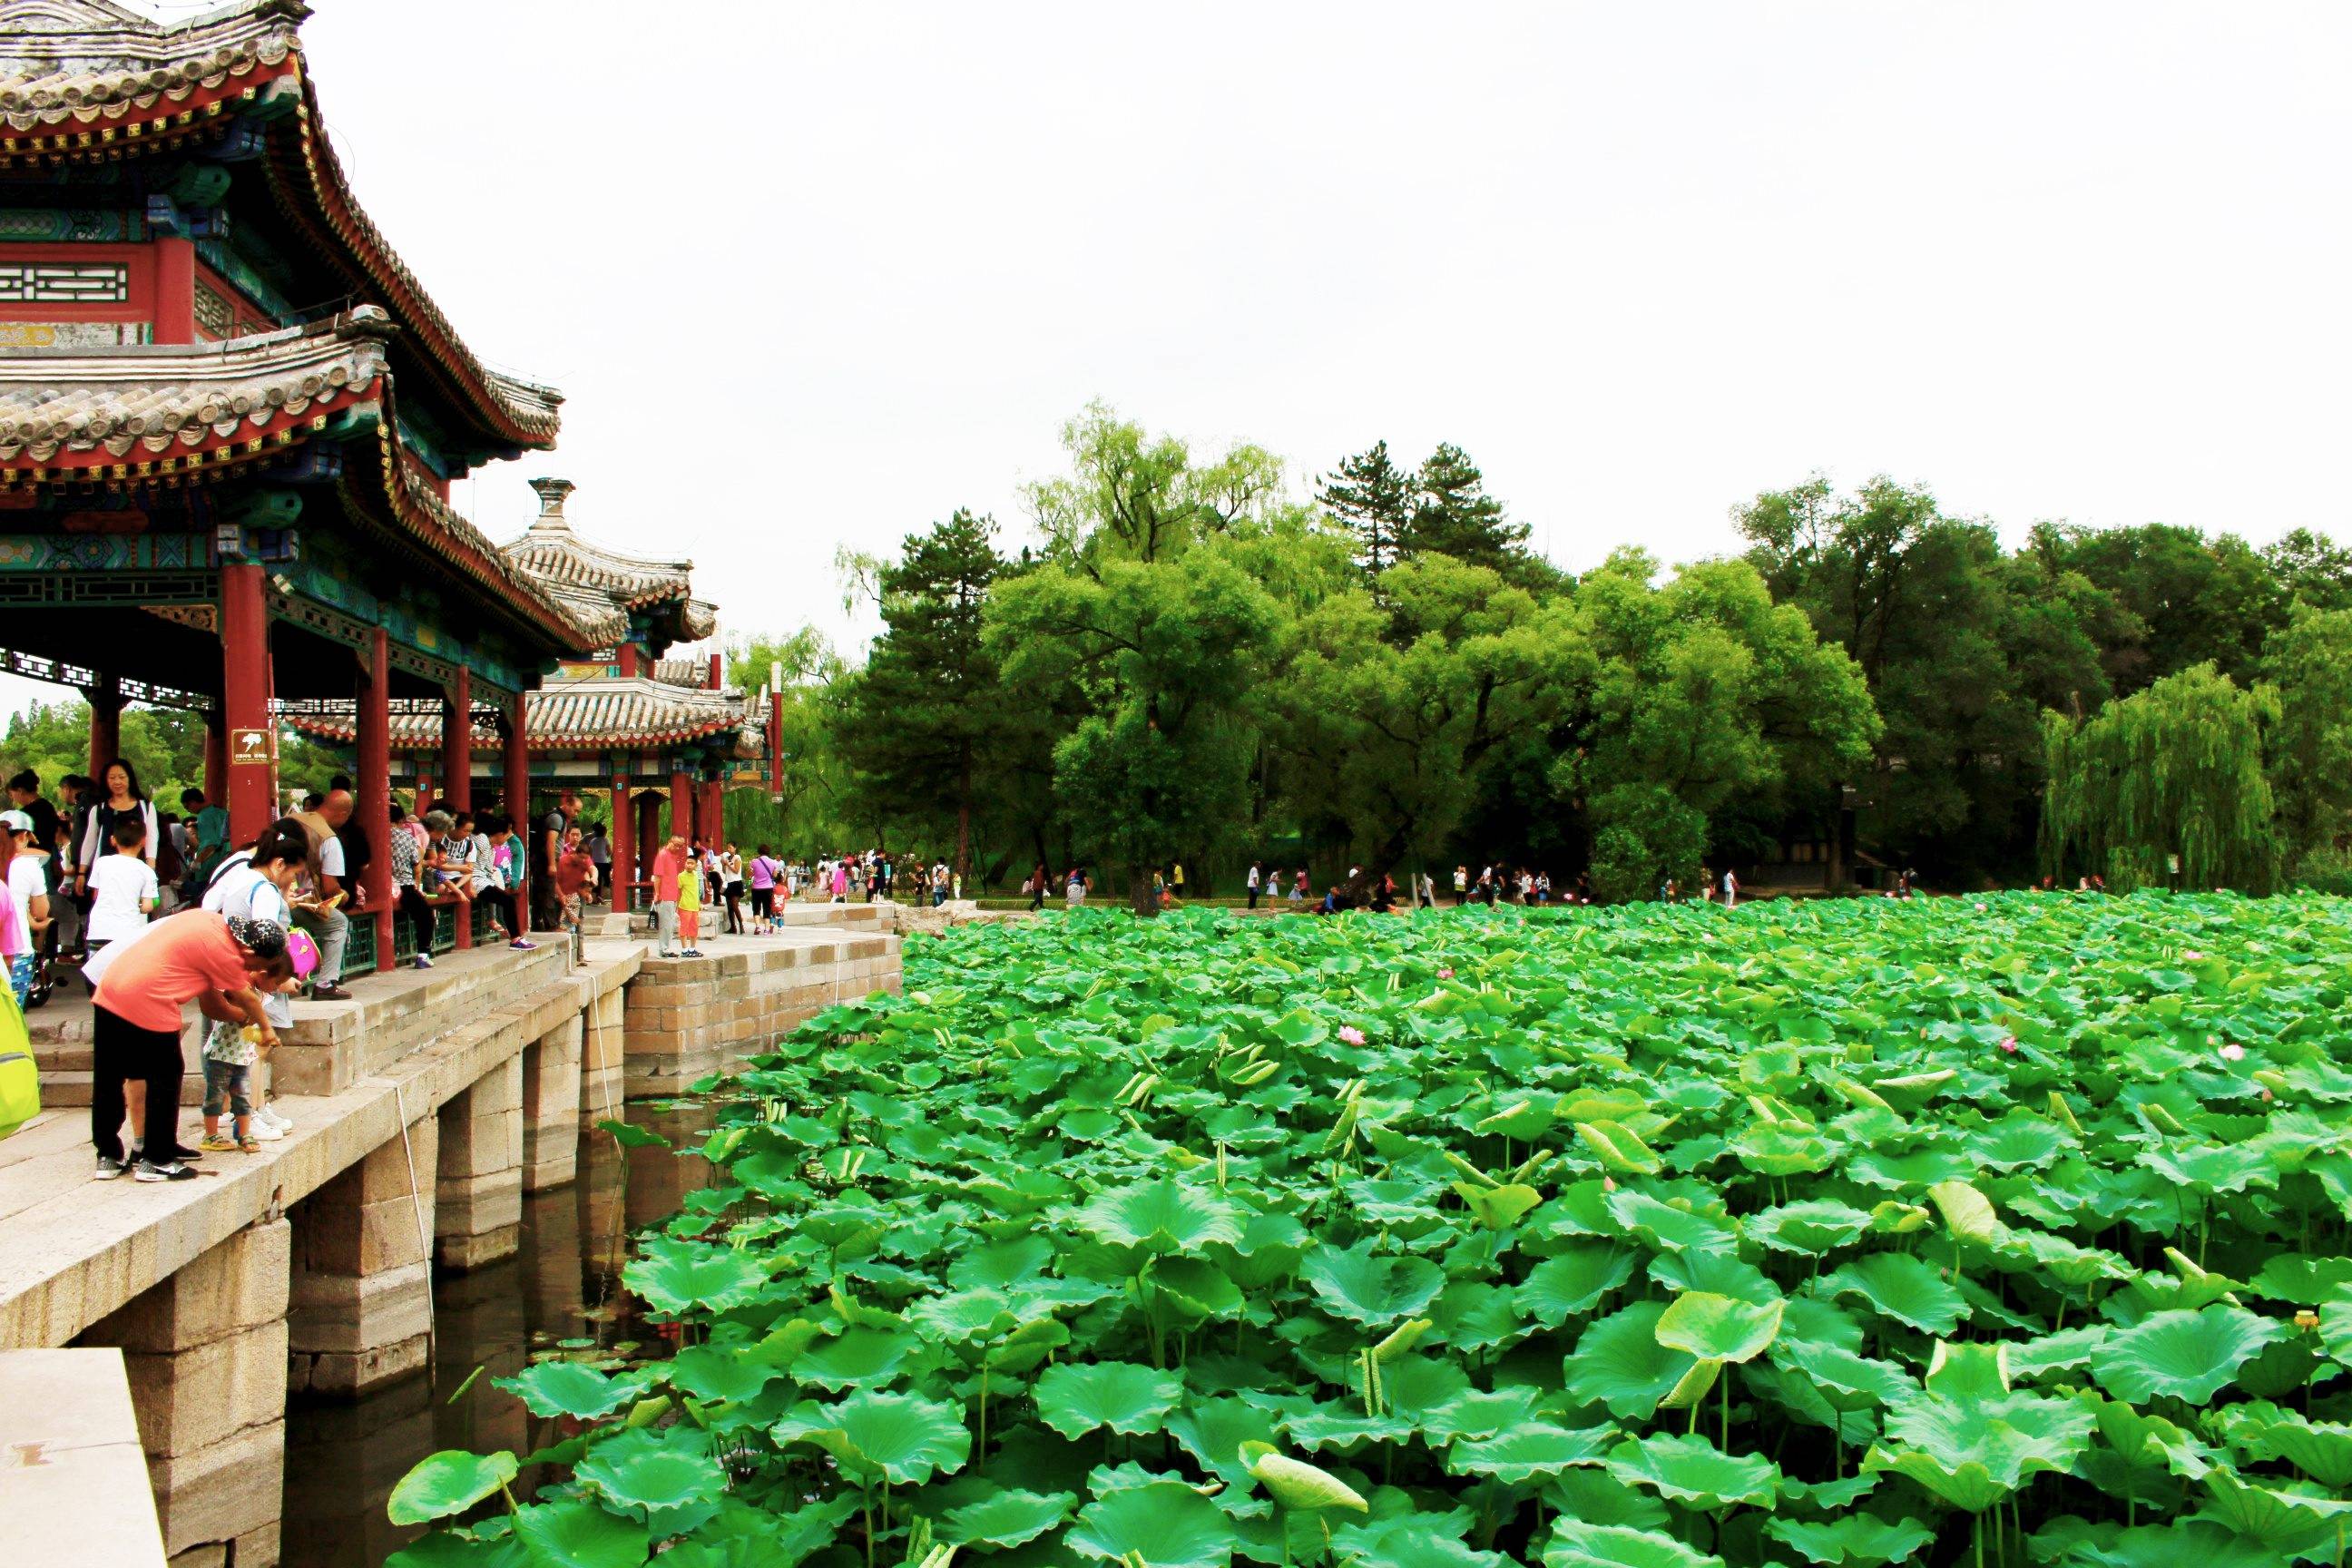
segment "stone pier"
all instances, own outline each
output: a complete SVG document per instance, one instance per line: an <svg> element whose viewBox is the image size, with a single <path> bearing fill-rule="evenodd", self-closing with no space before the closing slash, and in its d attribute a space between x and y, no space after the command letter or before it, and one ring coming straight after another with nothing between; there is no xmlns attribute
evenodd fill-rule
<svg viewBox="0 0 2352 1568"><path fill-rule="evenodd" d="M536 1193L573 1180L583 1113L583 1016L575 1016L524 1050L521 1056L521 1183L524 1193Z"/></svg>
<svg viewBox="0 0 2352 1568"><path fill-rule="evenodd" d="M694 1083L768 1049L791 1028L830 1005L900 986L900 937L794 927L781 935L696 959L647 958L626 993L625 1060L628 1099L663 1098L686 1093Z"/></svg>
<svg viewBox="0 0 2352 1568"><path fill-rule="evenodd" d="M235 1568L267 1568L278 1561L288 1369L290 1227L283 1218L250 1226L211 1248L126 1306L89 1327L79 1342L121 1349L165 1545L177 1568L234 1563Z"/></svg>
<svg viewBox="0 0 2352 1568"><path fill-rule="evenodd" d="M421 1114L407 1129L293 1207L295 1243L289 1341L292 1388L341 1395L355 1395L417 1373L428 1363L432 1310L429 1238L435 1223L439 1118Z"/></svg>
<svg viewBox="0 0 2352 1568"><path fill-rule="evenodd" d="M519 1248L523 1184L524 1120L523 1102L524 1061L518 1052L445 1103L440 1114L437 1197L435 1216L436 1260L443 1268L461 1271L514 1255Z"/></svg>

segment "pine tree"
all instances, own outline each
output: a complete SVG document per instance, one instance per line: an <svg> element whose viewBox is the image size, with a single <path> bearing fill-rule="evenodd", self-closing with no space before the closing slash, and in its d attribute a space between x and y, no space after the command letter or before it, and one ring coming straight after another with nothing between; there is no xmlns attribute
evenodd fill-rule
<svg viewBox="0 0 2352 1568"><path fill-rule="evenodd" d="M1358 539L1357 560L1368 576L1375 576L1397 562L1414 500L1411 478L1393 464L1383 439L1366 451L1342 459L1334 474L1322 479L1317 500L1329 514L1350 529Z"/></svg>
<svg viewBox="0 0 2352 1568"><path fill-rule="evenodd" d="M1502 502L1486 492L1482 472L1464 450L1450 443L1440 443L1413 478L1413 500L1398 552L1402 556L1438 552L1469 564L1487 567L1512 575L1531 558L1526 547L1529 525L1507 521Z"/></svg>
<svg viewBox="0 0 2352 1568"><path fill-rule="evenodd" d="M880 569L876 582L885 629L852 689L843 744L862 775L919 815L927 811L955 821L954 867L969 882L976 782L995 728L998 667L982 642L982 605L1004 563L994 544L995 523L960 509L950 520L905 540L899 560Z"/></svg>

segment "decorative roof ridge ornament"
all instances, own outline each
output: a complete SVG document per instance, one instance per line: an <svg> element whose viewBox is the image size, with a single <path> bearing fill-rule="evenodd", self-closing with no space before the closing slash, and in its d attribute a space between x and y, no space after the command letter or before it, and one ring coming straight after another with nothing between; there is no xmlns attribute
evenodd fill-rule
<svg viewBox="0 0 2352 1568"><path fill-rule="evenodd" d="M577 487L573 481L557 477L541 477L528 480L530 486L541 500L541 512L530 526L529 534L571 533L571 527L562 511L565 500Z"/></svg>

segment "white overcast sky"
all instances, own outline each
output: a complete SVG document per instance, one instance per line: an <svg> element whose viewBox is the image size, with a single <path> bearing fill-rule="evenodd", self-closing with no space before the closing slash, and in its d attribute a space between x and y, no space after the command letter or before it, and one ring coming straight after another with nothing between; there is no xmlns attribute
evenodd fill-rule
<svg viewBox="0 0 2352 1568"><path fill-rule="evenodd" d="M568 394L561 449L484 472L456 497L496 539L526 525L534 473L567 474L582 530L624 549L690 554L730 634L842 621L831 560L841 543L878 551L962 504L1022 528L1019 485L1058 468L1057 427L1091 397L1206 449L1245 437L1284 455L1298 482L1381 437L1407 458L1453 439L1556 560L1578 569L1630 540L1675 561L1732 549L1729 507L1820 468L1845 485L1881 471L1932 485L1949 510L2002 523L2176 521L2264 539L2302 524L2352 537L2343 472L2352 357L2352 9L2338 4L866 4L320 0L303 35L332 134L364 205L482 356Z"/></svg>

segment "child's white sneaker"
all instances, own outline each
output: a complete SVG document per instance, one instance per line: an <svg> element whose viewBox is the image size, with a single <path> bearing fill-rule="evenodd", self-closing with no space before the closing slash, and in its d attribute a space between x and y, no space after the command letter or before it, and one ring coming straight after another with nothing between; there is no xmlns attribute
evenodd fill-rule
<svg viewBox="0 0 2352 1568"><path fill-rule="evenodd" d="M265 1120L258 1112L248 1120L247 1137L261 1142L281 1141L286 1135L285 1130Z"/></svg>
<svg viewBox="0 0 2352 1568"><path fill-rule="evenodd" d="M266 1103L256 1109L253 1119L257 1122L268 1124L282 1131L290 1129L294 1124L292 1119L282 1114L270 1103Z"/></svg>

